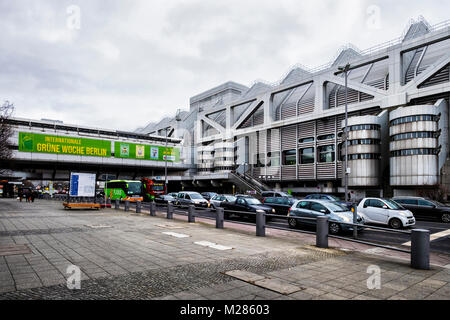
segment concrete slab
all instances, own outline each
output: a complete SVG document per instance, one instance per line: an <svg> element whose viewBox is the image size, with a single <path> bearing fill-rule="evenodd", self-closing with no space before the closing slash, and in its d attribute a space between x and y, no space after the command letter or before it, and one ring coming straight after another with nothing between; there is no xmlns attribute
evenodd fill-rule
<svg viewBox="0 0 450 320"><path fill-rule="evenodd" d="M238 279L246 282L253 283L256 281L265 279L267 277L243 270L233 270L225 272L225 274Z"/></svg>
<svg viewBox="0 0 450 320"><path fill-rule="evenodd" d="M293 285L286 281L279 279L275 279L268 278L260 280L254 282L255 285L274 291L281 294L288 295L299 291L303 289L303 288Z"/></svg>

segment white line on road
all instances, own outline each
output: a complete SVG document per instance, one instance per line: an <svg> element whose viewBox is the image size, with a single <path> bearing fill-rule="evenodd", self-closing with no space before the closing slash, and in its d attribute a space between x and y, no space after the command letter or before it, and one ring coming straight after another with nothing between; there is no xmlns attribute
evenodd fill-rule
<svg viewBox="0 0 450 320"><path fill-rule="evenodd" d="M164 234L179 238L183 238L190 237L189 235L183 234L172 232L161 232Z"/></svg>
<svg viewBox="0 0 450 320"><path fill-rule="evenodd" d="M450 229L448 229L446 230L441 232L435 233L430 235L430 241L436 240L440 238L446 237L450 235ZM404 243L401 245L410 246L411 246L411 242L409 241Z"/></svg>
<svg viewBox="0 0 450 320"><path fill-rule="evenodd" d="M206 241L198 241L193 243L195 244L208 247L219 250L229 250L234 248L230 247L229 247L217 244L212 242Z"/></svg>

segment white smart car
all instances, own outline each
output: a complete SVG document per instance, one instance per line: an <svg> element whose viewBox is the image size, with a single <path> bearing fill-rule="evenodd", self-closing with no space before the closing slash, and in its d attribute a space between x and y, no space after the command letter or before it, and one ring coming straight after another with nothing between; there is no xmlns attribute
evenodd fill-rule
<svg viewBox="0 0 450 320"><path fill-rule="evenodd" d="M357 213L363 217L365 223L387 225L394 229L398 229L403 227L407 227L415 225L415 219L411 211L404 208L399 204L391 200L379 198L364 198L359 203L357 207Z"/></svg>

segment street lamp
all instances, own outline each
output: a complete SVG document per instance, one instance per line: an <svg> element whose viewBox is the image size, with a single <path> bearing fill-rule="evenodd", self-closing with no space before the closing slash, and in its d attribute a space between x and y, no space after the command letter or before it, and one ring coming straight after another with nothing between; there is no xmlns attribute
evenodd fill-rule
<svg viewBox="0 0 450 320"><path fill-rule="evenodd" d="M350 64L348 63L343 67L338 67L338 71L344 72L345 78L345 124L344 135L345 157L345 173L344 177L345 185L345 202L349 201L348 196L348 145L347 141L348 137L348 111L347 113L348 105L348 87L347 82L348 76L348 72L350 68ZM357 224L357 214L356 209L353 209L353 224ZM357 227L353 225L353 235L356 240L357 237Z"/></svg>
<svg viewBox="0 0 450 320"><path fill-rule="evenodd" d="M346 65L342 67L338 67L338 71L344 72L345 78L345 121L344 136L345 158L345 171L344 178L345 192L345 196L344 198L346 202L349 200L348 197L348 147L347 139L348 131L348 98L348 88L347 84L348 72L350 68L350 64L348 62Z"/></svg>

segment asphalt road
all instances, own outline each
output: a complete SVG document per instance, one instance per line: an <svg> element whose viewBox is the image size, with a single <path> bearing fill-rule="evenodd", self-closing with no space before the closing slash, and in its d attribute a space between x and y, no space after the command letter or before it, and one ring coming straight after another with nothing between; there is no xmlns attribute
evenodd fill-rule
<svg viewBox="0 0 450 320"><path fill-rule="evenodd" d="M416 221L415 229L425 229L430 231L431 237L430 249L435 252L450 253L450 224L443 223L438 221ZM358 231L358 240L361 240L381 244L401 247L408 250L410 248L404 244L410 241L410 235L402 233L392 232L382 230L366 229L362 231ZM286 218L273 218L267 222L267 227L274 226L289 229L289 226ZM215 211L209 209L203 210L198 208L196 211L196 216L201 217L206 217L215 218ZM254 223L252 220L244 217L232 216L226 220L239 222ZM448 234L433 240L433 234L448 231ZM307 226L302 226L298 230L315 231L315 227ZM349 233L342 233L338 236L345 236L352 240L353 236L351 232ZM149 211L149 204L144 203L143 206L145 211ZM176 210L185 211L187 214L187 208L176 208ZM161 207L158 205L158 210L165 210L165 207ZM405 231L409 229L401 229Z"/></svg>

